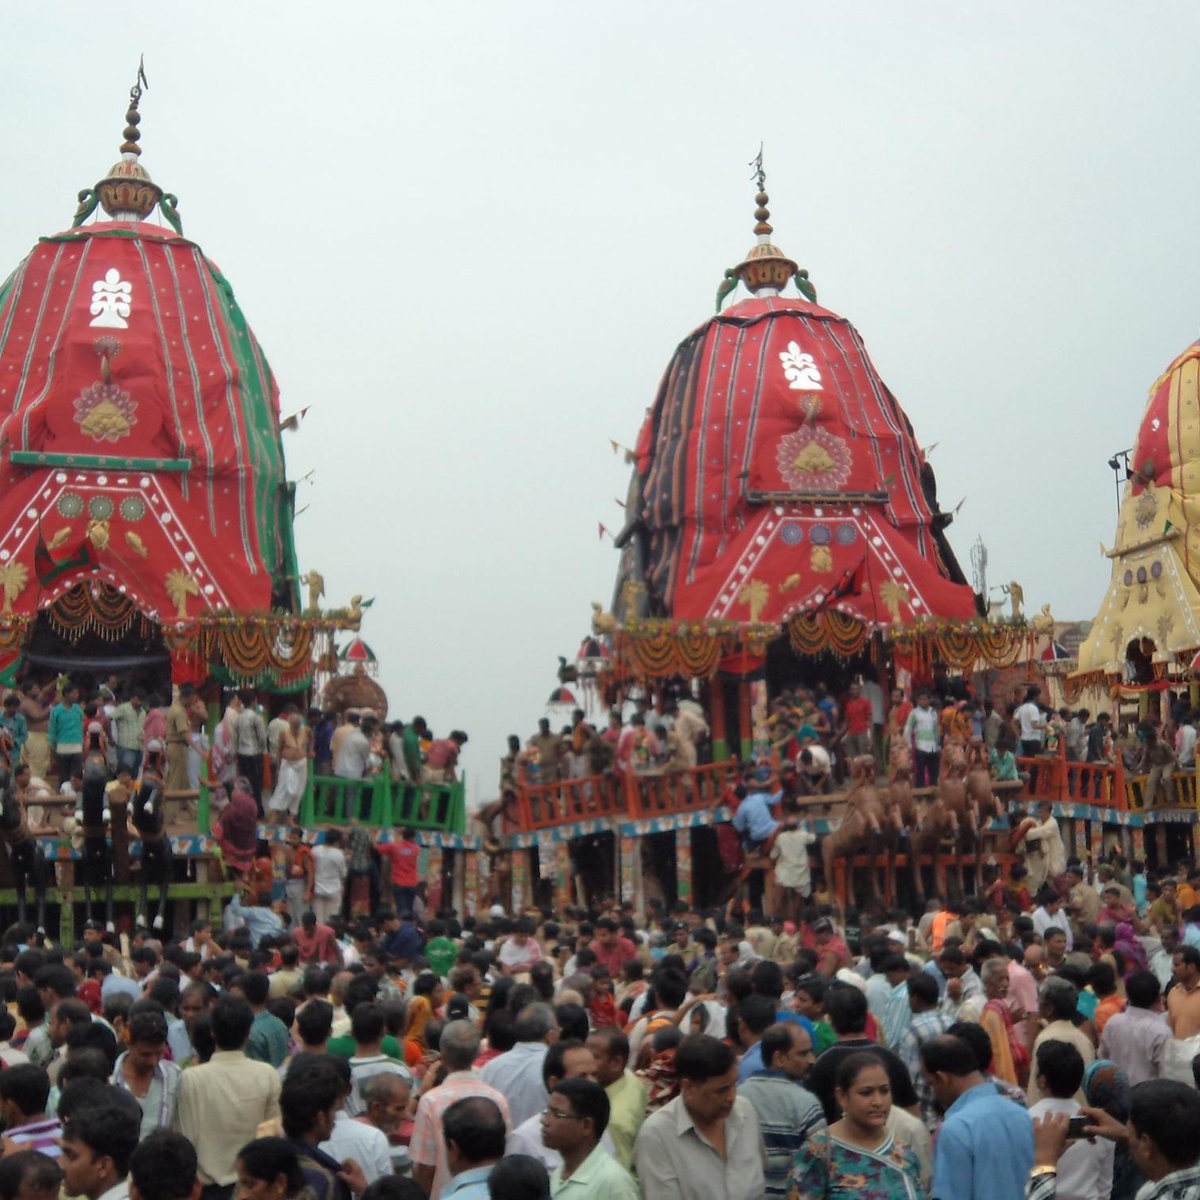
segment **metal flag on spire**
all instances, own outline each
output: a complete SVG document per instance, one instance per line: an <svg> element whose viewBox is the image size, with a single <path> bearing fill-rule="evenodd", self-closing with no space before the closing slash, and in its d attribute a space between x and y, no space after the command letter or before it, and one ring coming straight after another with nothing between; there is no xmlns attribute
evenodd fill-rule
<svg viewBox="0 0 1200 1200"><path fill-rule="evenodd" d="M815 303L817 295L806 270L802 269L771 241L773 228L769 221L768 196L765 185L764 144L760 142L758 153L749 164L753 170L752 179L757 187L754 230L756 242L742 262L726 271L717 293L715 310L719 313L726 299L741 283L756 296L769 297L778 296L787 282L793 282L805 299Z"/></svg>

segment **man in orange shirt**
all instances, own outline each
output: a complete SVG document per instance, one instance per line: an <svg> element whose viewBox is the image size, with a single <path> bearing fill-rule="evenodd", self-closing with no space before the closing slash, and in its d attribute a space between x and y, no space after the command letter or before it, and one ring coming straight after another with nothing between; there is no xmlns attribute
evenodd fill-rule
<svg viewBox="0 0 1200 1200"><path fill-rule="evenodd" d="M1098 961L1090 967L1088 981L1093 991L1100 999L1093 1017L1093 1022L1098 1036L1102 1034L1105 1026L1110 1018L1123 1010L1125 1006L1124 1000L1118 992L1115 971L1109 962Z"/></svg>
<svg viewBox="0 0 1200 1200"><path fill-rule="evenodd" d="M420 846L416 841L413 829L401 829L399 840L377 843L376 849L381 857L390 863L392 889L397 913L412 912L414 899L420 882L419 873Z"/></svg>

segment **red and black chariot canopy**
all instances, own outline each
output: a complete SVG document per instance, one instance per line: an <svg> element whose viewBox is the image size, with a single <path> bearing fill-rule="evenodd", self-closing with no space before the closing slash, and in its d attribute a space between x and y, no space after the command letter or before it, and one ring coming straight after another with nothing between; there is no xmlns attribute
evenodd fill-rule
<svg viewBox="0 0 1200 1200"><path fill-rule="evenodd" d="M741 279L755 294L706 321L677 347L638 438L617 596L631 579L644 586L641 616L783 624L801 614L834 610L884 633L928 621L970 621L978 615L977 601L941 531L950 519L938 511L935 480L905 413L873 367L858 331L844 318L818 305L806 275L768 241L764 192L759 191L759 243L739 268L726 273L725 294ZM806 296L791 298L778 293L793 277Z"/></svg>

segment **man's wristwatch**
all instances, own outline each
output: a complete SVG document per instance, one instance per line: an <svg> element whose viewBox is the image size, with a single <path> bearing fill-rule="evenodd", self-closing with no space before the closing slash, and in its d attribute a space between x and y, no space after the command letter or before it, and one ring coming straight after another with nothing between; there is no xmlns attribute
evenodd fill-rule
<svg viewBox="0 0 1200 1200"><path fill-rule="evenodd" d="M1038 1165L1031 1168L1030 1177L1031 1180L1048 1175L1056 1175L1058 1170L1057 1165Z"/></svg>

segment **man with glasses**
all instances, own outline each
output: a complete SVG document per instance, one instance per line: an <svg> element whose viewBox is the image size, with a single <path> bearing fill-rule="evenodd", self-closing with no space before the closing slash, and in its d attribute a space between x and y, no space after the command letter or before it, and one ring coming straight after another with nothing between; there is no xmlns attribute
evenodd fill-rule
<svg viewBox="0 0 1200 1200"><path fill-rule="evenodd" d="M543 1143L561 1156L561 1163L551 1175L551 1191L556 1200L639 1200L639 1189L632 1177L600 1143L607 1126L610 1107L605 1090L592 1079L575 1078L561 1080L552 1087L546 1108L540 1118Z"/></svg>

